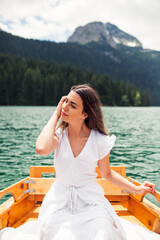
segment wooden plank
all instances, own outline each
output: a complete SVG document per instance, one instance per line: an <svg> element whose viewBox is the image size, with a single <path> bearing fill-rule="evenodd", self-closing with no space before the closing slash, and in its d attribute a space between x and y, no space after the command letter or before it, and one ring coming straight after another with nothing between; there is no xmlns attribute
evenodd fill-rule
<svg viewBox="0 0 160 240"><path fill-rule="evenodd" d="M54 178L30 178L31 182L33 180L36 182L34 183L29 183L29 189L34 189L35 191L36 192L31 192L30 195L45 195L49 190L51 186L55 180ZM129 194L127 193L123 193L121 188L120 188L113 184L109 182L104 179L95 179L96 184L97 183L104 189L105 195L116 195L129 196Z"/></svg>
<svg viewBox="0 0 160 240"><path fill-rule="evenodd" d="M122 203L123 201L123 205L126 206L127 206L127 203L129 199L129 196L115 195L117 196L113 195L105 195L105 196L108 200L109 202L110 200L111 204L113 204L117 202L121 202Z"/></svg>
<svg viewBox="0 0 160 240"><path fill-rule="evenodd" d="M9 226L10 219L13 218L10 215L11 208L12 209L14 209L14 206L18 204L22 201L23 201L24 198L26 198L26 196L22 198L19 201L15 202L14 201L13 197L9 199L2 204L0 206L0 229L4 228L5 227ZM15 210L14 215L17 215L17 211L16 212ZM24 210L22 213L23 215ZM25 208L24 208L25 210L27 209Z"/></svg>
<svg viewBox="0 0 160 240"><path fill-rule="evenodd" d="M7 226L8 225L9 215L9 210L13 204L14 202L14 198L12 197L0 205L0 229L1 229Z"/></svg>
<svg viewBox="0 0 160 240"><path fill-rule="evenodd" d="M121 174L125 179L126 177L126 166L121 166L121 167L122 174Z"/></svg>
<svg viewBox="0 0 160 240"><path fill-rule="evenodd" d="M32 221L34 221L38 219L38 215L39 215L40 208L39 206L35 206L35 207L20 219L13 225L11 226L15 228L16 228L27 222Z"/></svg>
<svg viewBox="0 0 160 240"><path fill-rule="evenodd" d="M153 210L151 211L153 211L160 216L160 208L156 206L156 205L152 203L148 200L145 198L143 200L143 204L148 208Z"/></svg>
<svg viewBox="0 0 160 240"><path fill-rule="evenodd" d="M33 189L36 191L34 192L29 193L29 195L45 195L49 190L51 186L55 180L54 178L30 178L31 182L33 180L36 182L34 183L29 183L28 186L29 189Z"/></svg>
<svg viewBox="0 0 160 240"><path fill-rule="evenodd" d="M9 215L8 212L4 212L4 213L0 215L0 230L6 227L8 224Z"/></svg>
<svg viewBox="0 0 160 240"><path fill-rule="evenodd" d="M56 174L55 167L53 166L31 166L30 169L30 177L32 177L41 178L43 173L54 173L56 178ZM111 166L111 169L117 172L124 177L126 177L126 167L124 166ZM96 168L97 175L98 174L97 178L101 178L101 176L98 166Z"/></svg>
<svg viewBox="0 0 160 240"><path fill-rule="evenodd" d="M10 198L6 201L0 205L0 216L10 208L14 202L14 198L12 197Z"/></svg>
<svg viewBox="0 0 160 240"><path fill-rule="evenodd" d="M19 201L14 203L8 213L9 213L8 226L8 227L12 227L13 223L14 224L20 219L27 213L32 209L34 208L35 204L35 202L34 201L30 201L29 202L28 197L29 196L25 197Z"/></svg>
<svg viewBox="0 0 160 240"><path fill-rule="evenodd" d="M20 199L24 196L24 191L27 190L27 184L26 184L23 182L29 178L26 178L6 188L1 191L0 192L0 199L5 195L9 193L11 193L14 199L14 201L18 201Z"/></svg>
<svg viewBox="0 0 160 240"><path fill-rule="evenodd" d="M157 218L154 222L152 230L153 231L159 234L160 234L160 219Z"/></svg>
<svg viewBox="0 0 160 240"><path fill-rule="evenodd" d="M127 196L130 194L128 193L123 193L122 191L123 189L111 183L104 179L95 179L96 184L97 183L104 189L105 195L118 195Z"/></svg>
<svg viewBox="0 0 160 240"><path fill-rule="evenodd" d="M29 195L29 199L32 201L35 201L36 205L38 203L36 202L42 203L43 200L45 196L44 194L42 195Z"/></svg>
<svg viewBox="0 0 160 240"><path fill-rule="evenodd" d="M30 169L30 177L32 177L41 178L43 173L53 173L55 174L55 178L56 176L55 167L53 166L31 166Z"/></svg>
<svg viewBox="0 0 160 240"><path fill-rule="evenodd" d="M128 202L128 207L127 207L130 212L141 222L149 229L153 231L155 230L155 222L159 221L160 219L160 215L156 214L152 209L150 209L141 202L140 202L133 197L130 197L129 201Z"/></svg>
<svg viewBox="0 0 160 240"><path fill-rule="evenodd" d="M18 220L34 207L35 203L33 201L29 201L27 195L26 195L18 201L13 203L10 207L6 207L6 208L1 210L3 211L0 214L0 229L5 228L3 227L11 226Z"/></svg>
<svg viewBox="0 0 160 240"><path fill-rule="evenodd" d="M132 213L127 210L129 209L124 208L122 205L118 204L114 205L113 206L113 207L119 217L121 217L129 221L137 224L145 228L147 227L141 222L132 214L130 214Z"/></svg>

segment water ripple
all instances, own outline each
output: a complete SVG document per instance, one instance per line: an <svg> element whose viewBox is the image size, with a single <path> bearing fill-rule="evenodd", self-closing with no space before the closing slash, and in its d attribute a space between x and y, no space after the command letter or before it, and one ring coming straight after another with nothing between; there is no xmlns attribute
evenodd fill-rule
<svg viewBox="0 0 160 240"><path fill-rule="evenodd" d="M127 168L127 176L133 177L139 181L149 180L154 182L157 186L157 190L160 190L160 180L159 176L160 172L160 123L160 108L158 107L135 108L121 107L103 107L105 123L110 134L114 134L117 138L115 145L111 153L110 162L111 160L111 165L125 165ZM21 106L19 107L0 107L0 177L0 190L29 175L29 167L33 165L46 165L51 166L53 163L54 153L47 156L39 156L35 150L35 142L40 132L52 114L55 108L53 107L25 107Z"/></svg>

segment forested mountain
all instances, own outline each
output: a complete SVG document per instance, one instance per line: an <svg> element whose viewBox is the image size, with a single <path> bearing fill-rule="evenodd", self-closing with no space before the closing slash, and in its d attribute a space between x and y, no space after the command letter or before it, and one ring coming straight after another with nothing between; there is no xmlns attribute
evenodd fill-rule
<svg viewBox="0 0 160 240"><path fill-rule="evenodd" d="M148 91L141 91L136 88L133 84L126 84L122 81L119 82L110 80L107 75L99 75L89 71L83 72L76 68L69 65L59 65L52 62L48 62L40 60L36 60L28 59L24 57L20 57L4 54L0 54L0 105L57 105L57 104L62 96L67 94L72 86L78 84L88 83L98 91L103 105L116 106L146 106L150 105L150 100Z"/></svg>
<svg viewBox="0 0 160 240"><path fill-rule="evenodd" d="M151 97L151 105L160 105L160 52L156 51L148 50L143 49L139 41L137 40L137 45L131 47L124 43L123 39L130 36L121 33L121 38L119 37L119 41L115 46L106 41L103 36L101 40L97 41L89 41L88 43L82 44L75 42L59 43L20 38L0 30L0 53L6 54L6 53L30 59L37 59L49 62L53 61L59 64L69 64L83 71L94 71L92 72L100 75L107 74L109 78L118 81L123 81L128 84L133 83L137 89L142 90L148 89ZM117 29L110 26L113 34L117 34ZM136 41L134 38L130 41Z"/></svg>

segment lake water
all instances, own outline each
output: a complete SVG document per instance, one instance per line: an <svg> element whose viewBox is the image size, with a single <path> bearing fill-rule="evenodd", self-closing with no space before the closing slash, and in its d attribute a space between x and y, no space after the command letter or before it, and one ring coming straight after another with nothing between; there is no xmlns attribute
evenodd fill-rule
<svg viewBox="0 0 160 240"><path fill-rule="evenodd" d="M155 183L159 192L160 190L160 107L103 107L103 109L105 124L110 134L114 134L117 138L116 143L110 157L111 165L126 165L127 171L127 176L132 177L137 180L141 181L148 180ZM29 175L29 167L32 165L52 165L53 163L54 153L47 156L39 156L35 150L35 142L40 132L54 111L55 107L39 107L9 106L7 107L0 107L0 190L20 180ZM158 205L153 196L149 197L147 196L151 201Z"/></svg>

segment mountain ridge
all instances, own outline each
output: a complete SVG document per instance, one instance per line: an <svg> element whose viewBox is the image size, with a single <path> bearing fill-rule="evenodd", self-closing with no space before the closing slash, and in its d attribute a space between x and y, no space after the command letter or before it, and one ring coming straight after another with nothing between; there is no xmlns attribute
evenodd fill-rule
<svg viewBox="0 0 160 240"><path fill-rule="evenodd" d="M47 41L42 41L30 39L25 39L21 37L15 36L2 30L0 33L0 53L9 54L32 59L39 59L45 61L53 61L59 64L69 64L78 68L84 71L92 71L99 74L106 74L112 79L118 81L123 80L127 83L132 83L140 89L149 89L152 102L152 105L160 105L160 100L159 96L160 90L160 52L152 50L144 49L140 47L129 47L118 43L116 47L112 47L109 43L103 41L97 42L92 41L84 45L73 42L62 43L58 43Z"/></svg>
<svg viewBox="0 0 160 240"><path fill-rule="evenodd" d="M116 48L118 44L131 47L135 47L142 48L142 43L137 39L131 35L128 34L121 30L116 26L110 23L95 22L91 22L83 26L81 26L75 29L74 33L68 38L67 42L75 42L83 45L87 44L91 42L107 42L111 47Z"/></svg>

